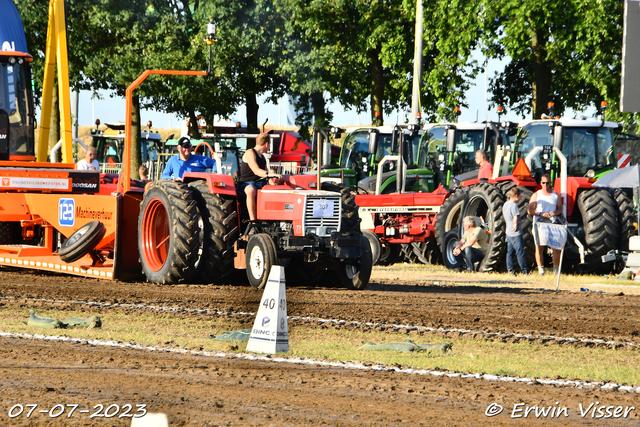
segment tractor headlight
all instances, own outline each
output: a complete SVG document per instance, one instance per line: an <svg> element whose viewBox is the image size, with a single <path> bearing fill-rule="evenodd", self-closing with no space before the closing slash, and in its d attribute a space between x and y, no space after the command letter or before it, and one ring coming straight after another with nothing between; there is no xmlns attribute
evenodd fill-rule
<svg viewBox="0 0 640 427"><path fill-rule="evenodd" d="M587 172L586 177L590 179L593 179L595 176L595 171L593 169L589 169Z"/></svg>

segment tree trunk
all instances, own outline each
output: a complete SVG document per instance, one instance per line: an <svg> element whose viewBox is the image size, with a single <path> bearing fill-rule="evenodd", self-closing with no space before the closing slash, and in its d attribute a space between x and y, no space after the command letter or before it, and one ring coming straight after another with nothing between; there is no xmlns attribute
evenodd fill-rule
<svg viewBox="0 0 640 427"><path fill-rule="evenodd" d="M199 130L199 127L198 120L195 114L195 111L191 110L189 112L189 129L188 131L191 137L192 138L196 139L200 139L201 137Z"/></svg>
<svg viewBox="0 0 640 427"><path fill-rule="evenodd" d="M371 108L372 122L373 126L382 126L384 121L383 118L384 82L383 69L382 62L379 56L381 49L378 45L376 49L367 51L367 56L370 68L371 78Z"/></svg>
<svg viewBox="0 0 640 427"><path fill-rule="evenodd" d="M532 61L532 97L533 119L540 119L542 114L548 113L548 104L550 98L552 71L546 59L547 53L546 46L548 37L543 29L533 29L531 41L533 54Z"/></svg>
<svg viewBox="0 0 640 427"><path fill-rule="evenodd" d="M257 102L257 98L255 93L246 93L246 112L248 133L259 133L261 130L258 125L258 112L259 106ZM255 139L251 138L247 140L247 149L255 147Z"/></svg>
<svg viewBox="0 0 640 427"><path fill-rule="evenodd" d="M131 165L130 174L132 179L140 179L139 174L139 170L141 163L141 147L140 104L139 95L133 95L132 100L132 113L131 144Z"/></svg>
<svg viewBox="0 0 640 427"><path fill-rule="evenodd" d="M311 94L311 102L313 110L314 116L314 128L327 127L330 125L330 119L328 116L326 109L326 104L322 92L315 92Z"/></svg>
<svg viewBox="0 0 640 427"><path fill-rule="evenodd" d="M50 130L49 134L48 151L51 152L51 149L57 144L61 137L60 117L59 102L59 98L58 94L57 83L54 82L53 92L52 97ZM60 147L57 152L55 162L62 162L62 147Z"/></svg>

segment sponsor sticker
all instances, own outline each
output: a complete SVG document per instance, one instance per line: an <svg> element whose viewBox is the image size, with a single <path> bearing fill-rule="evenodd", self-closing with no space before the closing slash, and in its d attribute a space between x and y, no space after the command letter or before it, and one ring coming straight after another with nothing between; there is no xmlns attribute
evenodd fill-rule
<svg viewBox="0 0 640 427"><path fill-rule="evenodd" d="M65 178L45 178L23 177L3 177L0 183L0 187L7 188L17 188L40 189L63 190L69 190L69 180Z"/></svg>
<svg viewBox="0 0 640 427"><path fill-rule="evenodd" d="M87 171L80 171L78 172L70 172L69 175L72 181L72 191L75 193L94 193L99 192L100 176L99 172Z"/></svg>
<svg viewBox="0 0 640 427"><path fill-rule="evenodd" d="M73 227L75 223L75 200L71 198L61 198L59 201L59 225L65 227Z"/></svg>

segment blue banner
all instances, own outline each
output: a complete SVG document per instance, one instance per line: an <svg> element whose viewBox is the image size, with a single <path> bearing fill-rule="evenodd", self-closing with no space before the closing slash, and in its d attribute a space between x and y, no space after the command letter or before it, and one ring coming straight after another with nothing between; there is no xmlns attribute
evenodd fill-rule
<svg viewBox="0 0 640 427"><path fill-rule="evenodd" d="M28 52L26 39L22 22L17 10L12 0L0 0L0 50L11 51L15 51L27 53Z"/></svg>

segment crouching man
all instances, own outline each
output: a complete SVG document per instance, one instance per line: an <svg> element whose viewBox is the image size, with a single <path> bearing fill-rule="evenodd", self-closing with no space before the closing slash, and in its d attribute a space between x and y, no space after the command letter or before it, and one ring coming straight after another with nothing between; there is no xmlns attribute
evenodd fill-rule
<svg viewBox="0 0 640 427"><path fill-rule="evenodd" d="M474 263L482 261L488 248L487 237L486 232L476 224L475 218L471 216L468 216L463 219L463 225L464 233L462 239L458 242L453 250L453 254L457 257L462 258L466 264L467 270L472 272L475 271Z"/></svg>

